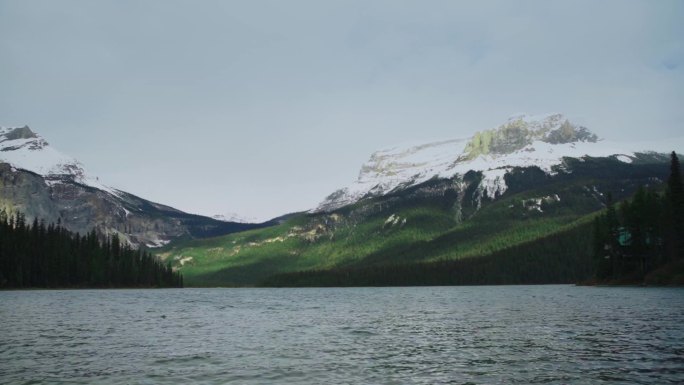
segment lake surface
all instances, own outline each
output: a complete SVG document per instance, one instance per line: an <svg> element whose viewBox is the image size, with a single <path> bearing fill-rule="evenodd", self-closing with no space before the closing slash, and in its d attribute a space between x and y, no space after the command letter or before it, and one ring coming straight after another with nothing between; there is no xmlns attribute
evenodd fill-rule
<svg viewBox="0 0 684 385"><path fill-rule="evenodd" d="M653 384L684 383L684 288L600 288L565 286L484 286L472 287L285 289L216 289L13 291L0 292L0 383L207 384L237 383L241 384L288 383L315 384L501 384Z"/></svg>

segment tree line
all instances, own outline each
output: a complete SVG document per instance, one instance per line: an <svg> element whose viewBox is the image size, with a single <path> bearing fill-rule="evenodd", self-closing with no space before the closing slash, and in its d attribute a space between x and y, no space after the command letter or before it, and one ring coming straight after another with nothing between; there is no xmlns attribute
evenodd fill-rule
<svg viewBox="0 0 684 385"><path fill-rule="evenodd" d="M669 179L664 189L653 186L639 188L631 199L615 204L609 195L607 208L603 214L595 219L593 252L596 268L596 278L598 282L633 283L641 282L655 271L668 275L676 275L683 262L684 256L684 191L679 159L674 151L671 155ZM672 283L670 282L653 282L657 283Z"/></svg>
<svg viewBox="0 0 684 385"><path fill-rule="evenodd" d="M133 249L128 244L123 244L118 236L102 237L94 230L85 235L69 232L60 223L46 225L44 221L34 220L32 224L28 224L23 213L7 214L4 210L0 212L0 288L45 288L68 287L80 288L85 287L110 288L117 287L183 287L183 279L181 274L146 251Z"/></svg>

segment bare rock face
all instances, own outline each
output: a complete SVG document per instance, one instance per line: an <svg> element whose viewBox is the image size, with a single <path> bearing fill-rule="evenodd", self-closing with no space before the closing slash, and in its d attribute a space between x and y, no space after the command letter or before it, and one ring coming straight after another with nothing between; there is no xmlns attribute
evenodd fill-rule
<svg viewBox="0 0 684 385"><path fill-rule="evenodd" d="M22 212L33 217L46 218L44 220L56 222L59 217L59 212L56 207L52 204L49 189L42 177L36 174L28 172L15 170L8 163L0 163L0 208L8 212Z"/></svg>
<svg viewBox="0 0 684 385"><path fill-rule="evenodd" d="M23 126L25 127L15 128L5 134L6 140L29 139L38 138L37 134L36 134L27 126Z"/></svg>
<svg viewBox="0 0 684 385"><path fill-rule="evenodd" d="M516 116L511 118L504 124L494 129L477 132L466 146L462 160L471 160L481 155L495 154L504 155L513 153L531 145L536 141L552 144L564 144L578 142L597 142L598 137L586 128L572 123L561 114L553 114L542 118L523 116Z"/></svg>

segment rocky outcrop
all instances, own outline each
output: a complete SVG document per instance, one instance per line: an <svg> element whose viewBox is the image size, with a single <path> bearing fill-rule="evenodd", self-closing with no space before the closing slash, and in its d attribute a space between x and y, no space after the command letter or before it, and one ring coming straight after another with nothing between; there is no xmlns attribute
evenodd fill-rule
<svg viewBox="0 0 684 385"><path fill-rule="evenodd" d="M501 155L510 154L523 149L537 141L553 144L563 144L577 142L597 142L598 137L586 128L572 123L561 114L554 114L539 120L523 116L511 117L508 122L495 129L478 132L473 136L466 146L464 153L460 158L461 161L471 160L483 155L494 154Z"/></svg>
<svg viewBox="0 0 684 385"><path fill-rule="evenodd" d="M6 140L29 139L38 138L37 134L32 131L28 126L22 126L24 127L15 128L10 131L8 131L5 135Z"/></svg>

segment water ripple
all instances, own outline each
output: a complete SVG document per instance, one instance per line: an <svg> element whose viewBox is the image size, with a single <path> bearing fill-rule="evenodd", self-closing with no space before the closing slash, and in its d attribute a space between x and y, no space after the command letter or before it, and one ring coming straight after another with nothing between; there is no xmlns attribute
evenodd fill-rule
<svg viewBox="0 0 684 385"><path fill-rule="evenodd" d="M518 286L502 287L353 288L345 289L241 289L14 291L0 293L0 384L48 383L159 384L197 383L202 384L322 383L349 384L483 384L500 383L523 384L651 384L684 383L684 289L587 288L568 286Z"/></svg>

